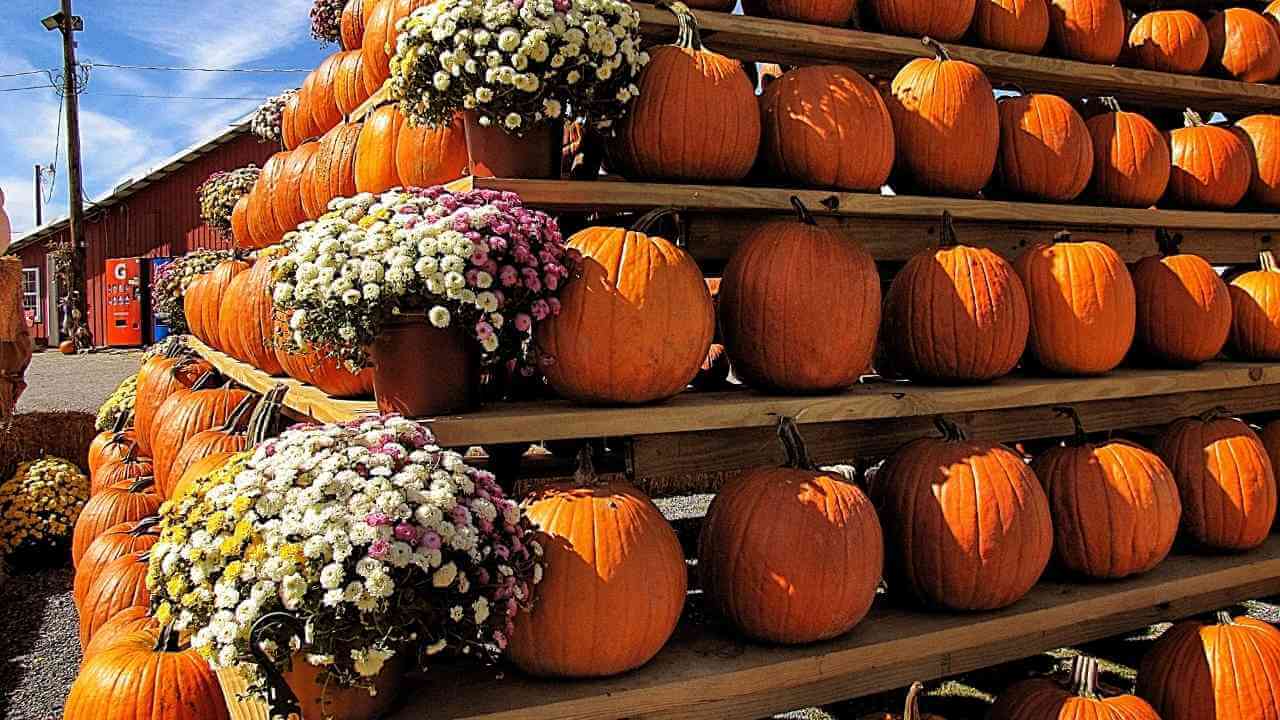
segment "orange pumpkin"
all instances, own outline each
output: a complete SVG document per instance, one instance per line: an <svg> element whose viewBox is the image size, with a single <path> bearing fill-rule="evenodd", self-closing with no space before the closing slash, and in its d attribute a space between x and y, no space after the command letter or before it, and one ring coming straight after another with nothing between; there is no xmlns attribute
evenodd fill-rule
<svg viewBox="0 0 1280 720"><path fill-rule="evenodd" d="M632 230L614 227L592 227L575 234L567 243L582 254L583 261L560 295L561 313L538 324L538 346L555 361L542 370L558 394L578 402L641 404L669 398L684 389L699 371L715 331L715 313L706 283L693 257L666 239L648 232L661 214L650 213Z"/></svg>
<svg viewBox="0 0 1280 720"><path fill-rule="evenodd" d="M136 432L129 427L135 413L123 412L117 414L110 429L99 433L91 441L87 456L87 465L91 476L96 474L99 467L105 463L126 458L136 445ZM135 392L135 409L136 407L136 390Z"/></svg>
<svg viewBox="0 0 1280 720"><path fill-rule="evenodd" d="M107 530L89 545L75 571L73 587L73 599L78 609L81 605L90 588L106 566L120 557L149 550L159 539L160 515L152 515L138 520L128 521L117 524Z"/></svg>
<svg viewBox="0 0 1280 720"><path fill-rule="evenodd" d="M220 334L233 356L270 375L281 375L283 371L276 354L272 336L274 325L274 309L272 299L274 280L272 273L273 265L270 256L262 256L247 270L237 276L225 294L221 314L221 327Z"/></svg>
<svg viewBox="0 0 1280 720"><path fill-rule="evenodd" d="M1205 124L1197 113L1188 109L1186 113L1186 127L1171 131L1168 136L1171 148L1172 170L1168 193L1170 200L1183 207L1217 209L1228 209L1237 205L1249 190L1253 172L1253 164L1248 144L1229 129Z"/></svg>
<svg viewBox="0 0 1280 720"><path fill-rule="evenodd" d="M298 353L291 352L285 340L278 340L277 357L288 376L298 381L315 387L334 398L349 398L368 397L373 393L372 368L366 368L357 373L352 372L341 363L313 349ZM277 318L276 338L288 338L287 318Z"/></svg>
<svg viewBox="0 0 1280 720"><path fill-rule="evenodd" d="M155 414L166 399L180 389L187 389L213 370L212 365L203 359L156 356L144 362L139 372L134 411L134 436L143 456L149 456L151 449L150 439L153 431Z"/></svg>
<svg viewBox="0 0 1280 720"><path fill-rule="evenodd" d="M862 716L859 720L947 720L939 715L929 713L921 713L919 706L919 698L924 692L923 683L915 682L909 688L904 705L904 710L902 714L886 713L871 713Z"/></svg>
<svg viewBox="0 0 1280 720"><path fill-rule="evenodd" d="M762 5L760 15L806 23L833 26L846 26L857 13L858 0L756 0ZM732 10L734 4L733 0L728 0L726 11ZM692 7L699 7L694 3L687 3Z"/></svg>
<svg viewBox="0 0 1280 720"><path fill-rule="evenodd" d="M1170 467L1178 484L1183 507L1182 526L1184 532L1200 545L1217 550L1249 550L1261 544L1268 538L1277 507L1277 489L1272 467L1265 448L1256 434L1242 421L1212 413L1200 418L1185 418L1174 423L1160 438L1156 450Z"/></svg>
<svg viewBox="0 0 1280 720"><path fill-rule="evenodd" d="M365 102L371 96L364 79L364 55L358 48L341 54L334 82L335 101L341 113L345 116L349 116Z"/></svg>
<svg viewBox="0 0 1280 720"><path fill-rule="evenodd" d="M220 388L197 390L185 395L181 394L171 397L157 413L158 433L153 437L156 492L166 499L178 480L173 474L174 463L184 444L199 432L215 428L225 423L244 406L252 404L254 396L247 391L231 388L229 383Z"/></svg>
<svg viewBox="0 0 1280 720"><path fill-rule="evenodd" d="M1048 501L1035 475L1018 454L1002 445L967 440L957 427L940 419L944 438L921 438L896 451L875 476L871 493L879 510L887 544L890 589L926 605L961 610L992 610L1013 604L1035 585L1049 561L1053 538Z"/></svg>
<svg viewBox="0 0 1280 720"><path fill-rule="evenodd" d="M1026 290L1031 310L1030 350L1041 366L1054 373L1070 375L1094 375L1108 372L1120 364L1132 344L1136 325L1136 301L1133 283L1122 259L1112 248L1099 241L1073 241L1068 233L1060 233L1052 243L1039 243L1028 249L1016 260L1015 267Z"/></svg>
<svg viewBox="0 0 1280 720"><path fill-rule="evenodd" d="M144 631L154 636L158 636L160 628L156 621L150 616L146 607L132 606L115 614L97 630L89 644L83 648L81 667L96 656L120 643L126 637L137 631Z"/></svg>
<svg viewBox="0 0 1280 720"><path fill-rule="evenodd" d="M140 478L154 475L150 458L139 457L137 444L133 442L128 453L122 458L105 462L95 471L91 475L91 496L110 486L123 482L131 482Z"/></svg>
<svg viewBox="0 0 1280 720"><path fill-rule="evenodd" d="M270 431L277 422L282 406L281 402L288 388L280 383L260 399L255 406L248 400L242 402L220 426L198 432L185 441L176 455L163 486L157 481L157 490L162 497L169 499L180 497L177 493L177 488L190 469L205 458L213 455L226 456L243 451L270 437ZM249 416L249 407L254 407L253 412Z"/></svg>
<svg viewBox="0 0 1280 720"><path fill-rule="evenodd" d="M1204 23L1194 13L1184 10L1158 10L1143 15L1133 27L1129 34L1127 48L1134 63L1140 67L1152 70L1193 75L1199 73L1207 61L1210 49L1209 33Z"/></svg>
<svg viewBox="0 0 1280 720"><path fill-rule="evenodd" d="M396 170L401 183L407 187L428 187L453 181L467 174L468 158L464 125L461 115L457 115L448 126L437 128L426 125L414 126L406 121L400 129L396 147Z"/></svg>
<svg viewBox="0 0 1280 720"><path fill-rule="evenodd" d="M1101 203L1129 207L1148 207L1155 204L1166 192L1172 171L1171 155L1167 139L1152 123L1140 114L1122 111L1112 97L1103 100L1109 111L1090 117L1086 123L1093 147L1094 169L1091 187L1092 196Z"/></svg>
<svg viewBox="0 0 1280 720"><path fill-rule="evenodd" d="M1194 366L1216 357L1226 344L1231 326L1232 306L1227 286L1208 262L1199 256L1179 253L1173 244L1162 248L1162 254L1145 258L1134 267L1132 274L1137 303L1136 341L1145 358L1176 366Z"/></svg>
<svg viewBox="0 0 1280 720"><path fill-rule="evenodd" d="M86 648L98 629L118 613L130 607L145 607L149 605L150 598L145 579L149 562L149 553L144 551L129 554L118 558L106 564L91 584L80 605L80 645L82 649Z"/></svg>
<svg viewBox="0 0 1280 720"><path fill-rule="evenodd" d="M1058 96L1045 94L1032 94L1002 99L999 104L1001 135L999 162L998 166L1002 186L1011 193L1028 198L1056 202L1068 202L1078 197L1088 185L1093 173L1093 151L1089 131L1084 121L1070 103Z"/></svg>
<svg viewBox="0 0 1280 720"><path fill-rule="evenodd" d="M1250 197L1259 205L1269 208L1280 207L1280 115L1260 114L1243 118L1235 124L1235 132L1243 140L1253 159L1250 189Z"/></svg>
<svg viewBox="0 0 1280 720"><path fill-rule="evenodd" d="M764 132L761 155L772 177L804 185L848 190L878 192L888 179L894 161L895 143L892 120L881 96L862 76L843 66L810 66L789 71L766 88L761 99Z"/></svg>
<svg viewBox="0 0 1280 720"><path fill-rule="evenodd" d="M944 42L952 42L960 39L969 27L975 14L976 0L949 0L945 2L934 2L930 0L869 0L868 4L880 28L887 33L912 37L931 37Z"/></svg>
<svg viewBox="0 0 1280 720"><path fill-rule="evenodd" d="M357 51L361 49L365 28L365 4L373 4L375 0L352 0L348 0L344 8L340 21L341 43L344 50L349 51Z"/></svg>
<svg viewBox="0 0 1280 720"><path fill-rule="evenodd" d="M610 144L610 163L627 178L733 182L743 179L756 161L761 139L760 111L753 84L739 62L704 48L692 13L678 5L673 8L682 29L679 43L650 48L651 59L638 80L640 93Z"/></svg>
<svg viewBox="0 0 1280 720"><path fill-rule="evenodd" d="M344 123L332 129L321 138L316 154L316 158L311 180L311 186L313 205L327 207L333 199L354 196L357 192L355 176L356 150L362 127L359 123L350 124Z"/></svg>
<svg viewBox="0 0 1280 720"><path fill-rule="evenodd" d="M302 200L301 191L302 182L307 165L311 157L318 149L318 143L304 143L283 158L268 188L275 225L281 236L296 229L298 225L310 219Z"/></svg>
<svg viewBox="0 0 1280 720"><path fill-rule="evenodd" d="M299 194L304 213L308 220L318 220L327 210L326 204L314 191L315 168L320 146L318 141L312 141L303 145L313 147L311 151L307 153L299 184Z"/></svg>
<svg viewBox="0 0 1280 720"><path fill-rule="evenodd" d="M308 77L304 83L305 95L308 104L307 108L312 118L311 125L314 129L314 134L323 134L343 121L343 115L338 105L335 92L335 88L341 52L329 55Z"/></svg>
<svg viewBox="0 0 1280 720"><path fill-rule="evenodd" d="M1050 19L1051 37L1058 52L1064 57L1080 61L1107 65L1115 63L1125 46L1127 26L1125 12L1120 0L1050 0Z"/></svg>
<svg viewBox="0 0 1280 720"><path fill-rule="evenodd" d="M895 77L886 101L896 132L898 163L915 187L926 193L952 195L975 195L986 185L994 172L1000 141L999 116L991 85L981 70L970 63L953 60L941 45L931 43L936 55L934 59L919 58L908 63Z"/></svg>
<svg viewBox="0 0 1280 720"><path fill-rule="evenodd" d="M376 89L390 77L390 61L395 49L398 35L396 27L401 20L409 17L414 10L429 4L431 0L380 0L369 16L362 41L362 50L364 58L365 87Z"/></svg>
<svg viewBox="0 0 1280 720"><path fill-rule="evenodd" d="M276 210L277 201L286 209L299 199L295 196L288 196L280 191L280 180L292 156L292 152L281 152L276 154L266 162L255 189L259 195L255 197L251 196L249 211L251 232L256 231L256 247L265 247L278 243L285 232L293 230L296 226L283 224L290 218L286 216L278 216Z"/></svg>
<svg viewBox="0 0 1280 720"><path fill-rule="evenodd" d="M791 198L799 219L767 222L750 232L737 247L724 273L719 295L721 331L736 376L756 388L795 393L834 391L850 387L870 368L880 320L880 282L872 257L860 244L819 226L797 198ZM812 282L817 276L826 279L821 283Z"/></svg>
<svg viewBox="0 0 1280 720"><path fill-rule="evenodd" d="M698 566L705 598L740 631L749 637L775 643L798 644L833 638L850 630L865 617L873 602L882 573L884 541L874 507L862 491L839 476L818 470L809 458L793 420L784 417L779 430L788 460L782 468L757 468L729 481L714 498L703 524L699 541ZM808 553L793 552L799 546L810 548Z"/></svg>
<svg viewBox="0 0 1280 720"><path fill-rule="evenodd" d="M1047 0L978 0L975 9L973 30L979 45L994 49L1035 55L1040 53L1047 43L1049 35L1049 12Z"/></svg>
<svg viewBox="0 0 1280 720"><path fill-rule="evenodd" d="M601 480L592 473L587 449L575 483L547 485L526 500L526 514L540 529L537 539L544 549L545 575L537 590L539 600L530 612L517 615L509 649L510 657L523 672L542 677L600 677L622 673L645 664L662 648L674 630L682 610L687 589L687 573L682 550L674 530L649 498L624 480ZM618 617L634 618L635 622L618 624ZM609 642L593 641L608 636Z"/></svg>
<svg viewBox="0 0 1280 720"><path fill-rule="evenodd" d="M1218 612L1216 624L1206 624L1194 619L1181 622L1164 633L1142 660L1137 677L1137 694L1150 701L1163 720L1280 720L1280 632L1267 623L1250 617L1232 618L1228 612Z"/></svg>
<svg viewBox="0 0 1280 720"><path fill-rule="evenodd" d="M1024 288L1012 266L992 250L958 244L949 213L944 215L939 249L920 252L896 275L885 299L882 341L893 370L913 379L946 382L981 382L1004 376L1013 370L1025 349L1029 331L1030 313Z"/></svg>
<svg viewBox="0 0 1280 720"><path fill-rule="evenodd" d="M302 104L303 99L300 92L289 95L282 112L281 130L282 134L282 144L286 150L294 149L312 135L310 131L310 114Z"/></svg>
<svg viewBox="0 0 1280 720"><path fill-rule="evenodd" d="M1246 360L1267 361L1280 359L1280 270L1271 251L1263 251L1260 255L1260 270L1245 273L1232 281L1229 287L1232 310L1232 322L1230 334L1231 347L1236 355Z"/></svg>
<svg viewBox="0 0 1280 720"><path fill-rule="evenodd" d="M222 261L211 271L199 277L191 283L184 298L184 311L192 334L208 345L216 349L222 349L219 334L219 314L224 293L236 275L248 269L248 263L235 258Z"/></svg>
<svg viewBox="0 0 1280 720"><path fill-rule="evenodd" d="M1213 16L1207 24L1210 43L1209 62L1219 72L1241 81L1263 83L1270 82L1280 76L1280 38L1274 22L1261 14L1243 7L1231 7Z"/></svg>
<svg viewBox="0 0 1280 720"><path fill-rule="evenodd" d="M251 199L251 193L245 193L237 202L233 210L232 219L232 236L236 248L253 248L253 238L251 234L248 216Z"/></svg>
<svg viewBox="0 0 1280 720"><path fill-rule="evenodd" d="M92 543L109 530L124 522L135 522L154 514L158 511L161 501L154 491L154 478L146 477L131 482L121 483L103 490L87 501L76 522L72 540L72 553L73 565L78 569L82 558Z"/></svg>
<svg viewBox="0 0 1280 720"><path fill-rule="evenodd" d="M1098 661L1094 657L1076 656L1071 663L1069 683L1062 684L1050 678L1034 678L1017 683L1001 693L988 715L988 720L1161 720L1161 716L1144 700L1134 695L1103 696L1098 681Z"/></svg>
<svg viewBox="0 0 1280 720"><path fill-rule="evenodd" d="M190 464L182 474L174 488L170 500L179 501L186 497L194 491L215 472L228 463L237 454L232 452L214 452L203 457Z"/></svg>
<svg viewBox="0 0 1280 720"><path fill-rule="evenodd" d="M405 119L396 105L385 105L366 116L358 138L355 154L355 184L358 192L381 193L404 184L399 177L396 160L399 136L405 124Z"/></svg>

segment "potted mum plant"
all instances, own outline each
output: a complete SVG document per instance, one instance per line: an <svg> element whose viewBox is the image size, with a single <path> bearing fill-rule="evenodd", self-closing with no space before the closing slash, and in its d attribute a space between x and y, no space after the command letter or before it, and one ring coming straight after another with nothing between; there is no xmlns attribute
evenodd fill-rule
<svg viewBox="0 0 1280 720"><path fill-rule="evenodd" d="M447 126L459 111L464 115L472 175L506 177L555 177L559 173L564 120L580 120L604 127L623 115L638 92L636 81L649 56L641 47L639 15L626 0L509 0L481 2L474 0L439 0L415 12L404 22L391 65L391 91L410 123Z"/></svg>
<svg viewBox="0 0 1280 720"><path fill-rule="evenodd" d="M188 496L167 505L158 541L151 551L147 580L156 621L190 636L190 644L217 670L229 697L275 698L271 716L287 716L287 707L305 717L368 718L383 714L394 701L401 674L448 656L494 661L508 644L516 614L529 607L542 571L532 525L516 502L506 498L490 473L468 467L460 455L440 449L426 427L398 416L366 418L338 425L296 427L237 456Z"/></svg>
<svg viewBox="0 0 1280 720"><path fill-rule="evenodd" d="M367 194L335 203L333 212L285 237L288 252L279 260L273 298L277 308L290 316L291 342L298 347L313 346L356 367L373 366L375 396L382 411L420 417L466 411L478 402L481 367L507 359L534 360L531 335L536 323L559 314L558 292L577 261L577 253L567 248L553 217L524 207L516 194L485 190L453 194L436 186L429 189L396 190L377 197Z"/></svg>

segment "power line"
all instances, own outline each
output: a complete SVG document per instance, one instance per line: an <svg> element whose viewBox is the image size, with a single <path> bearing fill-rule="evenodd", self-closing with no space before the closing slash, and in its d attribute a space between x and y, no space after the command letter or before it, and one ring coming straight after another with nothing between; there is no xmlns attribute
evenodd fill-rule
<svg viewBox="0 0 1280 720"><path fill-rule="evenodd" d="M178 72L240 73L254 73L261 74L284 73L311 73L312 69L280 68L219 68L180 66L168 66L140 65L105 63L85 63L95 67L141 70Z"/></svg>
<svg viewBox="0 0 1280 720"><path fill-rule="evenodd" d="M0 78L10 78L36 75L47 74L50 70L34 70L32 71L16 72L12 73L0 74Z"/></svg>
<svg viewBox="0 0 1280 720"><path fill-rule="evenodd" d="M56 89L54 85L48 84L43 85L38 85L13 88L0 88L0 92L14 92L35 90L44 89Z"/></svg>

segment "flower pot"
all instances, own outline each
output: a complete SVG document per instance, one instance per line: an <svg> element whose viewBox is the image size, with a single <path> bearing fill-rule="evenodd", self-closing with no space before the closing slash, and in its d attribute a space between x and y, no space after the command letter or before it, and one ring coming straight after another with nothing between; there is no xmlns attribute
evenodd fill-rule
<svg viewBox="0 0 1280 720"><path fill-rule="evenodd" d="M559 177L562 159L563 123L548 121L528 129L521 135L513 135L498 126L480 126L478 113L469 110L463 114L471 175L481 177L548 179Z"/></svg>
<svg viewBox="0 0 1280 720"><path fill-rule="evenodd" d="M332 684L326 687L320 677L320 668L309 664L299 655L294 658L292 669L282 675L293 693L297 697L303 720L363 720L377 718L387 713L397 701L406 671L405 661L398 656L389 661L374 679L375 695L370 695L366 688L342 688ZM216 672L232 720L272 720L269 705L257 696L240 699L248 686L242 674L236 669L226 669Z"/></svg>
<svg viewBox="0 0 1280 720"><path fill-rule="evenodd" d="M480 347L457 323L443 329L432 326L423 314L399 316L385 327L369 350L373 365L374 394L381 412L385 414L399 414L409 417L428 417L469 411L478 404L480 387Z"/></svg>

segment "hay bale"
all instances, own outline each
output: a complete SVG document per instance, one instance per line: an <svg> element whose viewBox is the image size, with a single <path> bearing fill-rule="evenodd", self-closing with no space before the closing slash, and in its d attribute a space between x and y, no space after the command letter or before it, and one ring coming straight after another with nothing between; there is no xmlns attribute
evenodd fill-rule
<svg viewBox="0 0 1280 720"><path fill-rule="evenodd" d="M96 433L94 415L83 412L36 412L16 415L10 421L0 424L0 478L6 478L12 475L18 464L50 455L67 459L78 465L82 471L88 472L88 449Z"/></svg>

